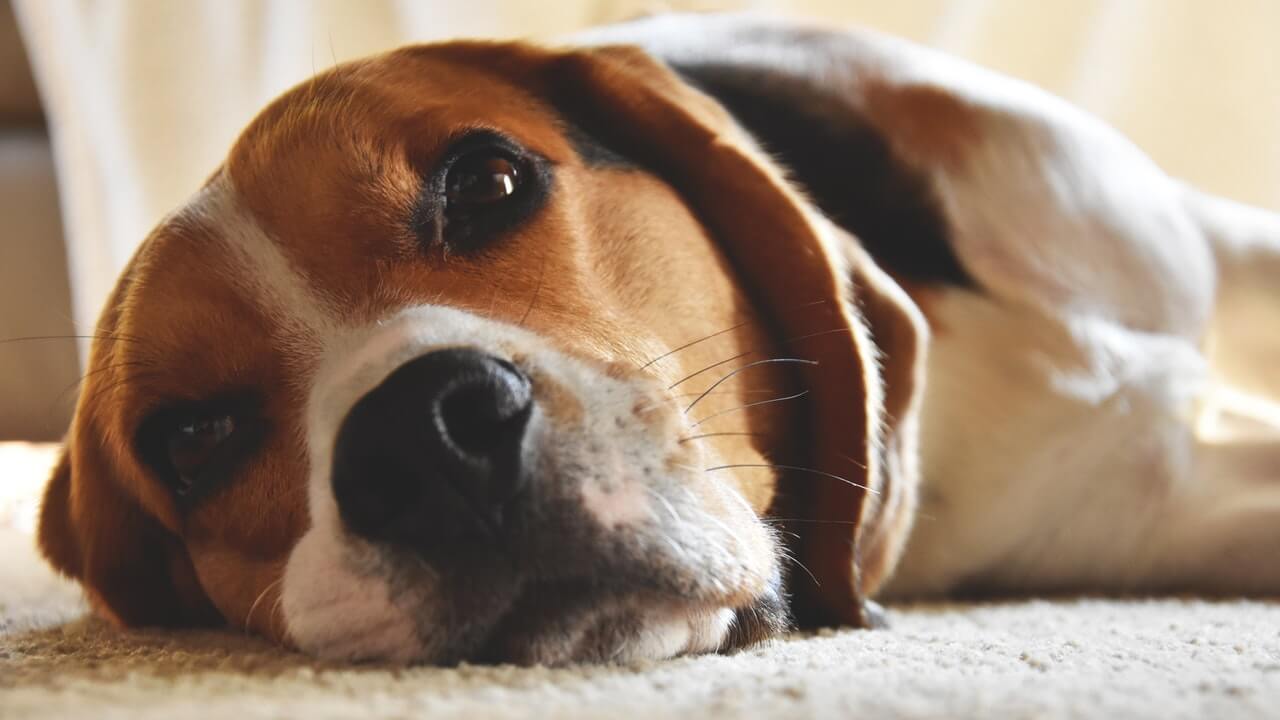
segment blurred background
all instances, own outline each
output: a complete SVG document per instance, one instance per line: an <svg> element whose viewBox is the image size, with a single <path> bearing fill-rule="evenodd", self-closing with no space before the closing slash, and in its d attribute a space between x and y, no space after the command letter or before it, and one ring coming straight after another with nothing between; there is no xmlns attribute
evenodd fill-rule
<svg viewBox="0 0 1280 720"><path fill-rule="evenodd" d="M1170 173L1235 199L1280 210L1280 0L763 0L752 2L605 0L504 1L498 0L0 0L0 439L57 439L66 428L86 343L54 337L89 333L120 268L156 221L190 195L218 164L237 133L271 97L333 63L411 42L462 36L554 38L577 29L659 10L750 8L868 26L928 44L1039 85L1086 108L1125 132Z"/></svg>

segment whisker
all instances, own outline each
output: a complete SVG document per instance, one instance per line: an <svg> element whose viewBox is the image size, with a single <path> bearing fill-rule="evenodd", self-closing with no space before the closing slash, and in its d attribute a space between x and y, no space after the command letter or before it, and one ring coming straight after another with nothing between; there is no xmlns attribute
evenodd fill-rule
<svg viewBox="0 0 1280 720"><path fill-rule="evenodd" d="M529 303L517 326L523 327L534 308L543 286L546 266L546 257L544 254L540 267L539 273L534 292Z"/></svg>
<svg viewBox="0 0 1280 720"><path fill-rule="evenodd" d="M782 341L783 344L789 344L800 341L817 337L842 333L848 333L853 331L849 328L845 327L810 333L803 335L787 338Z"/></svg>
<svg viewBox="0 0 1280 720"><path fill-rule="evenodd" d="M708 512L704 509L699 509L697 514L705 520L718 527L724 534L726 538L739 548L746 548L749 544L743 541L741 532L732 528L726 523L712 513ZM679 487L688 499L691 507L699 508L700 504L697 497L686 484ZM736 495L733 490L726 488L721 488L721 494L727 493ZM748 514L754 518L757 514L753 511ZM730 550L719 543L716 544L722 548Z"/></svg>
<svg viewBox="0 0 1280 720"><path fill-rule="evenodd" d="M637 412L644 414L667 407L670 401L684 397L692 397L701 393L690 392L655 398L647 401L641 406ZM758 394L774 392L768 389L748 389L744 390L727 390L711 393L713 395L722 395L734 393L751 394ZM632 402L633 398L624 397L615 399L608 407L616 407L628 402Z"/></svg>
<svg viewBox="0 0 1280 720"><path fill-rule="evenodd" d="M808 389L786 396L748 403L737 407L724 410L711 414L691 424L689 428L694 428L710 420L723 415L762 405L775 403L802 397L808 394Z"/></svg>
<svg viewBox="0 0 1280 720"><path fill-rule="evenodd" d="M818 365L817 361L800 358L770 358L751 362L732 371L719 379L709 387L684 410L686 414L701 400L713 390L727 380L748 369L766 364L777 363L794 363L812 365Z"/></svg>
<svg viewBox="0 0 1280 720"><path fill-rule="evenodd" d="M737 359L759 352L758 348L748 350L723 360L718 361L684 377L666 388L671 389L704 372ZM838 328L829 330L816 332L789 338L784 338L780 343L784 345L803 340L826 335L851 332L849 328Z"/></svg>
<svg viewBox="0 0 1280 720"><path fill-rule="evenodd" d="M803 538L797 533L792 531L786 530L779 528L770 528L771 532L772 532L778 535L784 535L789 536L797 540L801 540Z"/></svg>
<svg viewBox="0 0 1280 720"><path fill-rule="evenodd" d="M707 335L687 343L669 351L650 360L639 367L639 370L643 370L657 362L688 348L740 328L748 324L749 321L743 321L733 326Z"/></svg>
<svg viewBox="0 0 1280 720"><path fill-rule="evenodd" d="M797 523L820 524L854 525L858 525L860 521L852 520L829 520L817 519L795 518L760 518L764 523Z"/></svg>
<svg viewBox="0 0 1280 720"><path fill-rule="evenodd" d="M141 372L120 378L117 382L99 388L97 392L102 395L104 395L121 387L137 381L160 376L160 371L154 371L150 372Z"/></svg>
<svg viewBox="0 0 1280 720"><path fill-rule="evenodd" d="M747 543L742 540L742 536L740 532L733 529L726 523L721 520L710 513L703 512L699 514L703 517L702 518L714 525L725 535L727 539L734 543L739 547L746 547Z"/></svg>
<svg viewBox="0 0 1280 720"><path fill-rule="evenodd" d="M268 584L252 603L244 622L244 628L245 632L249 632L251 618L259 604L271 590L281 584L285 578L282 573L279 578Z"/></svg>
<svg viewBox="0 0 1280 720"><path fill-rule="evenodd" d="M840 453L841 457L860 469L867 470L867 466L863 463L843 453Z"/></svg>
<svg viewBox="0 0 1280 720"><path fill-rule="evenodd" d="M494 313L499 292L499 285L495 284L492 290L490 299L485 316L490 319L496 319Z"/></svg>
<svg viewBox="0 0 1280 720"><path fill-rule="evenodd" d="M279 593L271 608L269 617L273 627L282 627L281 636L287 636L288 630L287 624L282 612L284 597L283 593Z"/></svg>
<svg viewBox="0 0 1280 720"><path fill-rule="evenodd" d="M821 587L821 584L812 571L798 559L795 555L788 551L782 549L779 554L785 559L793 563L798 566L809 576L816 586Z"/></svg>
<svg viewBox="0 0 1280 720"><path fill-rule="evenodd" d="M716 432L706 433L685 437L678 440L676 444L681 444L685 442L695 440L721 436L763 436L765 433L751 432L735 432L728 431L724 432Z"/></svg>
<svg viewBox="0 0 1280 720"><path fill-rule="evenodd" d="M127 361L103 366L89 371L81 375L78 379L62 389L55 398L55 402L62 399L63 396L81 384L86 380L95 375L112 370L116 370L128 367L145 366L151 364L143 361Z"/></svg>
<svg viewBox="0 0 1280 720"><path fill-rule="evenodd" d="M879 492L865 485L857 483L841 476L815 469L792 465L780 464L760 463L762 464L732 464L716 466L704 469L708 472L739 468L766 468L787 470L810 473L834 479L873 494L879 494Z"/></svg>
<svg viewBox="0 0 1280 720"><path fill-rule="evenodd" d="M666 534L662 534L661 537L672 550L679 559L683 560L687 558L687 554L683 547L682 547L672 538Z"/></svg>
<svg viewBox="0 0 1280 720"><path fill-rule="evenodd" d="M734 360L742 358L755 352L755 350L749 350L723 360L718 361L684 377L667 387L668 390L673 389L683 383L705 372L730 362Z"/></svg>
<svg viewBox="0 0 1280 720"><path fill-rule="evenodd" d="M130 367L147 366L151 364L143 361L128 361L100 367L85 373L57 393L48 405L47 412L52 413L57 406L64 401L69 393L76 389L92 376L111 370L117 370Z"/></svg>
<svg viewBox="0 0 1280 720"><path fill-rule="evenodd" d="M658 501L671 516L677 525L682 525L684 521L683 517L679 514L675 508L661 493L649 486L643 487L652 497Z"/></svg>
<svg viewBox="0 0 1280 720"><path fill-rule="evenodd" d="M13 343L59 340L70 340L89 339L102 341L123 342L141 342L137 338L125 336L97 335L40 335L36 336L26 336L10 338L0 340L0 345L5 345Z"/></svg>
<svg viewBox="0 0 1280 720"><path fill-rule="evenodd" d="M687 470L691 472L697 472L704 471L704 469L694 466L682 463L673 462L670 466L674 467Z"/></svg>
<svg viewBox="0 0 1280 720"><path fill-rule="evenodd" d="M740 389L736 390L730 389L709 393L713 395L731 393L755 394L775 392L770 389ZM668 395L669 399L675 399L700 396L702 392L698 391Z"/></svg>

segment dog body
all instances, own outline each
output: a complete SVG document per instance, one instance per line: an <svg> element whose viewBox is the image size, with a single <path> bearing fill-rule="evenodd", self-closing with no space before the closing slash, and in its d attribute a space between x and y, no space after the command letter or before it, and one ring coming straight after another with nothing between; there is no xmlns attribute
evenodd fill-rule
<svg viewBox="0 0 1280 720"><path fill-rule="evenodd" d="M513 44L459 43L408 49L333 70L279 99L246 130L221 170L141 247L105 310L65 457L48 490L40 539L53 564L84 582L97 609L125 624L231 622L324 656L442 662L470 659L554 662L662 657L743 645L786 628L786 597L800 622L865 624L864 597L1073 590L1274 593L1279 589L1280 440L1206 438L1200 423L1221 374L1251 392L1229 415L1260 432L1277 420L1280 303L1280 219L1200 194L1170 179L1116 132L1042 92L896 40L744 16L673 16L588 32L563 51Z"/></svg>
<svg viewBox="0 0 1280 720"><path fill-rule="evenodd" d="M638 42L726 104L795 175L830 218L848 218L846 225L924 310L933 332L920 423L923 500L908 551L886 592L890 596L934 595L967 590L993 592L1110 590L1275 593L1278 581L1270 559L1280 540L1275 517L1280 448L1253 437L1236 443L1198 437L1196 425L1227 379L1270 399L1214 408L1273 431L1279 428L1276 336L1280 323L1280 220L1269 214L1206 197L1169 178L1116 131L1046 93L934 52L868 33L839 33L731 17L693 23L670 18L599 32L594 39ZM916 174L915 183L891 177L865 133L884 139L902 174ZM890 188L878 193L847 177L860 163L877 169L873 180ZM1207 359L1206 341L1212 334L1221 345L1216 369ZM918 226L929 213L936 214L939 240Z"/></svg>

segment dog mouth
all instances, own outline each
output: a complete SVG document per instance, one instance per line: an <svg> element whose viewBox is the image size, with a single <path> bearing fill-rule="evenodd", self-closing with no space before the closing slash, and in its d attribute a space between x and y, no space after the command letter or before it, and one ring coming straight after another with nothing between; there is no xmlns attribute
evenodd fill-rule
<svg viewBox="0 0 1280 720"><path fill-rule="evenodd" d="M741 649L776 636L791 626L780 572L775 572L760 590L730 587L711 577L639 557L610 555L607 542L603 553L569 554L550 566L514 554L470 552L447 563L433 563L428 577L420 557L412 560L419 571L392 571L393 584L401 588L400 600L413 611L421 648L435 648L411 660L441 665L470 663L560 666L579 663L621 663Z"/></svg>
<svg viewBox="0 0 1280 720"><path fill-rule="evenodd" d="M699 638L695 638L693 628L707 622L703 619L718 611L712 607L703 608L671 596L640 592L632 593L583 580L529 583L515 600L509 611L498 620L471 660L476 662L555 666L581 662L598 663L630 660L635 644L644 642L662 656L689 652ZM716 634L705 651L719 649L722 632ZM664 608L668 617L659 619L658 608Z"/></svg>
<svg viewBox="0 0 1280 720"><path fill-rule="evenodd" d="M514 496L503 510L501 523L480 523L463 542L381 542L340 528L335 534L312 530L295 551L297 568L329 567L323 597L300 597L285 608L292 635L302 649L330 658L390 660L451 666L461 662L561 665L573 663L620 663L736 649L779 634L789 626L772 536L760 520L741 518L732 528L709 503L733 490L704 487L699 499L683 475L614 481L610 488L585 490L581 480L568 474L577 461L564 466L542 468L552 474L529 482L542 488L531 497ZM631 509L602 522L600 509L614 504ZM645 501L640 511L631 507L639 497ZM385 597L371 603L369 594ZM294 586L286 577L286 594ZM305 596L305 584L294 591Z"/></svg>
<svg viewBox="0 0 1280 720"><path fill-rule="evenodd" d="M790 625L780 577L775 574L760 590L749 590L709 570L682 563L693 548L671 549L676 541L655 527L629 532L612 532L561 517L551 531L543 524L536 532L516 513L498 534L451 551L418 552L389 546L378 547L377 577L392 587L397 604L412 614L420 651L409 661L445 665L471 663L557 666L578 663L619 663L745 648L782 632Z"/></svg>
<svg viewBox="0 0 1280 720"><path fill-rule="evenodd" d="M579 663L623 663L680 655L730 651L750 646L785 631L788 623L781 595L773 589L743 607L733 608L714 602L693 600L665 593L642 590L626 591L587 580L531 583L494 627L470 662L556 666Z"/></svg>

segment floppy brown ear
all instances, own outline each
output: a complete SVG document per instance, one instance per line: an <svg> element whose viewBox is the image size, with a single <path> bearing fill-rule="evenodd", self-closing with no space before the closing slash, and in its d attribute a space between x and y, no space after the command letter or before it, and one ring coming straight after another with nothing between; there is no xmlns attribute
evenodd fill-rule
<svg viewBox="0 0 1280 720"><path fill-rule="evenodd" d="M782 517L838 521L832 524L806 521L791 528L800 538L792 549L819 583L811 583L806 573L793 573L792 603L797 619L806 624L866 624L858 562L858 521L863 519L867 487L878 493L882 475L879 430L884 415L874 344L857 306L863 299L842 245L852 241L829 225L799 196L718 103L680 80L673 72L637 48L617 46L557 53L510 46L502 71L511 77L532 76L530 83L576 124L658 173L681 194L723 248L747 290L756 301L788 353L819 361L805 371L804 384L810 389L807 424L796 436L809 438L807 466L848 480L809 474L781 480L776 511ZM482 65L495 62L492 45L470 58Z"/></svg>
<svg viewBox="0 0 1280 720"><path fill-rule="evenodd" d="M919 476L919 417L925 380L925 360L929 337L927 322L918 307L899 284L886 273L853 241L846 245L862 309L871 331L871 338L877 350L883 394L883 410L873 445L878 459L879 477L874 479L877 492L869 496L864 504L856 542L860 588L864 595L871 596L888 580L906 544L915 514Z"/></svg>
<svg viewBox="0 0 1280 720"><path fill-rule="evenodd" d="M44 494L40 517L38 539L42 553L57 570L81 582L95 611L125 626L214 624L220 618L200 588L187 554L178 539L147 513L138 502L124 492L104 462L99 444L76 439L79 433L72 430Z"/></svg>
<svg viewBox="0 0 1280 720"><path fill-rule="evenodd" d="M79 578L81 563L79 545L70 529L70 496L71 474L69 455L65 445L59 454L59 458L52 475L46 486L40 515L38 540L41 551L47 560L60 572L72 578Z"/></svg>

